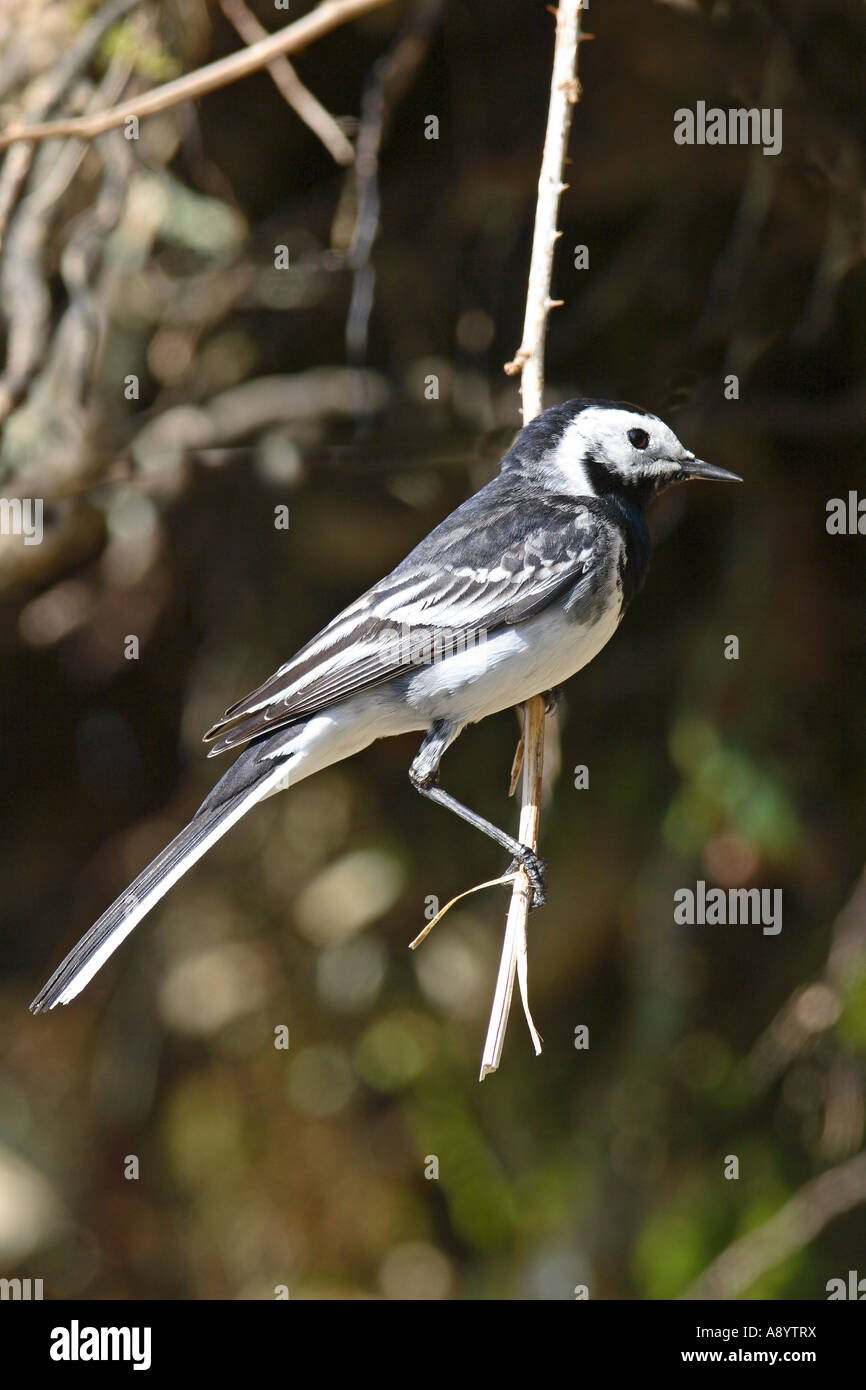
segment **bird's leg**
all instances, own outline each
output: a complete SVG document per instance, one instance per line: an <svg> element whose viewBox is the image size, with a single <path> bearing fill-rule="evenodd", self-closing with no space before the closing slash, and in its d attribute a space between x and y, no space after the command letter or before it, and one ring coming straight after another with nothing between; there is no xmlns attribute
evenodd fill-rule
<svg viewBox="0 0 866 1390"><path fill-rule="evenodd" d="M460 732L460 725L439 719L432 724L410 769L409 777L414 788L422 795L449 810L486 835L510 853L515 861L525 869L533 889L532 909L543 906L546 896L546 867L544 862L534 851L465 806L437 785L439 764L446 749Z"/></svg>

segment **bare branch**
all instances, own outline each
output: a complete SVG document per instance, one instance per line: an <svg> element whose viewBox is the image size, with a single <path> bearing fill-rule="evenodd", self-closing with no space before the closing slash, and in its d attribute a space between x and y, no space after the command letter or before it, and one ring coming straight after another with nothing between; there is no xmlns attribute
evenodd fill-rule
<svg viewBox="0 0 866 1390"><path fill-rule="evenodd" d="M561 0L556 15L556 34L548 117L539 183L522 344L513 361L504 368L509 375L520 373L524 425L543 410L544 350L548 312L553 305L550 295L559 203L564 187L562 178L573 107L578 99L577 60L583 0ZM527 873L521 867L516 875L508 915L499 974L481 1066L480 1080L499 1067L515 976L519 981L525 1014L537 1056L542 1047L528 1008L526 928L533 892ZM523 745L524 749L523 794L519 839L533 849L537 848L544 747L544 701L537 695L524 708Z"/></svg>
<svg viewBox="0 0 866 1390"><path fill-rule="evenodd" d="M298 51L335 28L386 4L392 0L324 0L306 16L255 44L109 109L92 115L30 126L15 126L0 135L0 149L18 141L39 141L58 136L76 136L89 139L121 125L129 117L144 118L227 85L264 68L281 55Z"/></svg>
<svg viewBox="0 0 866 1390"><path fill-rule="evenodd" d="M337 163L342 166L351 165L354 159L354 148L335 119L301 80L293 66L284 55L267 64L267 71L280 93L300 118L318 137ZM269 37L268 32L246 5L245 0L220 0L221 8L229 21L246 44L251 45Z"/></svg>
<svg viewBox="0 0 866 1390"><path fill-rule="evenodd" d="M517 974L525 1015L537 1056L541 1051L541 1041L529 1011L527 985L527 946L526 927L533 889L523 870L515 875L492 1010L482 1058L479 1080L498 1068L506 1030L515 979ZM536 847L538 839L542 786L545 703L542 697L536 696L525 705L522 806L518 836L521 843Z"/></svg>
<svg viewBox="0 0 866 1390"><path fill-rule="evenodd" d="M825 1172L805 1185L772 1218L734 1242L722 1252L680 1297L685 1300L723 1300L736 1298L750 1288L760 1276L801 1249L819 1234L830 1221L866 1201L866 1155L862 1154Z"/></svg>
<svg viewBox="0 0 866 1390"><path fill-rule="evenodd" d="M582 0L561 0L556 16L556 40L547 127L539 181L535 223L522 342L513 360L505 366L506 374L521 374L522 412L525 425L543 409L544 347L549 309L553 306L550 295L555 244L558 239L557 221L560 197L566 186L562 178L573 107L580 95L577 68L580 17L583 7Z"/></svg>
<svg viewBox="0 0 866 1390"><path fill-rule="evenodd" d="M846 903L834 922L829 953L824 969L809 981L799 984L751 1049L745 1064L748 1074L759 1087L764 1088L776 1080L802 1051L831 1029L841 1013L846 979L854 966L859 970L866 953L866 869L858 878Z"/></svg>
<svg viewBox="0 0 866 1390"><path fill-rule="evenodd" d="M44 75L34 85L29 113L30 119L40 120L52 110L64 96L73 82L90 62L98 46L109 29L123 18L141 0L110 0L83 25L67 56L59 61L50 73ZM22 144L7 155L0 176L0 245L9 216L30 168L33 156L33 145Z"/></svg>
<svg viewBox="0 0 866 1390"><path fill-rule="evenodd" d="M360 366L366 360L369 319L373 304L375 281L372 252L379 228L380 213L379 164L382 145L394 109L426 57L433 28L440 17L443 0L420 0L404 21L389 51L376 61L363 90L352 189L356 206L355 224L346 260L353 273L352 295L346 322L346 344L348 359Z"/></svg>
<svg viewBox="0 0 866 1390"><path fill-rule="evenodd" d="M46 351L50 332L51 298L45 281L43 260L58 205L76 174L88 148L81 140L66 140L58 147L44 147L39 152L34 171L35 186L17 208L8 232L4 255L0 264L0 302L7 325L6 358L0 383L0 424L4 421L24 394ZM90 101L90 105L98 105L119 95L128 80L129 68L126 60L115 58Z"/></svg>

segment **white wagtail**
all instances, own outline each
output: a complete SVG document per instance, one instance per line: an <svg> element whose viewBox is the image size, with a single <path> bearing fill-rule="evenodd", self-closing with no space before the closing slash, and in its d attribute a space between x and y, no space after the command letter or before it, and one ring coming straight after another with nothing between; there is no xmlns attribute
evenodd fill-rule
<svg viewBox="0 0 866 1390"><path fill-rule="evenodd" d="M544 864L532 851L457 801L437 785L440 759L465 726L554 689L588 663L610 639L647 573L651 546L644 510L651 499L673 483L695 479L741 481L736 475L695 458L662 420L626 403L573 399L548 409L524 427L503 459L498 475L429 533L393 571L350 605L256 691L232 706L205 736L211 756L247 744L188 824L84 935L31 1003L35 1013L73 999L160 898L253 804L387 736L423 730L426 734L409 773L413 787L490 836L528 870L536 907L544 901Z"/></svg>

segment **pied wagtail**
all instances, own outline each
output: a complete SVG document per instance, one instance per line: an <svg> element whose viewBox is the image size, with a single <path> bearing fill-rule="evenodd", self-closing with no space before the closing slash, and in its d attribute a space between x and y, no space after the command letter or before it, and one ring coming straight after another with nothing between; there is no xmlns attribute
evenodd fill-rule
<svg viewBox="0 0 866 1390"><path fill-rule="evenodd" d="M184 828L76 944L30 1006L37 1013L73 999L160 898L253 804L387 736L423 730L426 735L409 772L413 787L490 836L528 870L536 907L544 901L544 864L534 853L438 787L438 768L444 752L466 726L558 686L589 662L611 638L647 573L651 545L644 511L652 498L674 483L695 479L742 481L735 475L695 458L661 419L625 403L579 399L549 408L524 427L503 459L498 475L429 533L393 571L349 606L259 688L230 708L205 736L211 756L246 746Z"/></svg>

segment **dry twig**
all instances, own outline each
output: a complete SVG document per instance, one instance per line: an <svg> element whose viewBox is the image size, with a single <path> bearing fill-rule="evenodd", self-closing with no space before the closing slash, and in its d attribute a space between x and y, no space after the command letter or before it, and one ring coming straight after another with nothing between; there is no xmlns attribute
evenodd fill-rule
<svg viewBox="0 0 866 1390"><path fill-rule="evenodd" d="M353 147L336 120L302 81L292 65L284 55L267 64L267 71L280 93L300 118L317 136L338 164L344 166L352 164L354 157ZM268 38L268 32L246 5L245 0L220 0L221 8L229 21L246 44L251 45Z"/></svg>
<svg viewBox="0 0 866 1390"><path fill-rule="evenodd" d="M544 347L548 312L555 303L550 298L554 248L560 234L556 227L560 197L566 186L562 180L572 109L580 95L576 72L583 0L561 0L558 10L548 118L538 190L523 339L515 359L504 368L510 376L520 372L524 425L543 409ZM499 1066L514 985L517 978L526 1019L537 1056L543 1046L529 1010L527 980L527 922L534 890L525 869L518 867L516 871L479 888L510 881L514 882L498 976L480 1071L480 1081ZM525 703L523 732L512 770L511 788L513 792L522 762L523 778L519 841L535 850L537 846L542 790L545 702L540 694ZM450 902L411 944L416 947L451 906Z"/></svg>
<svg viewBox="0 0 866 1390"><path fill-rule="evenodd" d="M49 146L42 149L34 169L34 188L17 208L10 225L0 269L0 302L7 327L6 357L0 382L0 424L4 421L24 394L46 351L50 332L51 298L45 278L44 265L45 250L60 202L75 177L88 149L82 140L66 140L59 147ZM118 95L128 79L129 69L125 60L115 57L90 103L99 104Z"/></svg>
<svg viewBox="0 0 866 1390"><path fill-rule="evenodd" d="M543 409L544 350L548 313L555 303L550 297L554 250L560 234L557 224L560 197L566 186L562 180L573 106L578 101L577 58L583 0L561 0L556 15L556 36L548 117L538 191L523 336L516 358L504 368L509 375L520 373L524 425ZM541 1041L528 1010L526 971L526 931L533 890L526 872L521 868L516 875L507 921L500 967L479 1079L498 1069L516 975L520 986L522 1000L536 1055L541 1051ZM544 733L544 700L538 695L525 705L523 735L523 792L519 836L521 843L537 848L542 781Z"/></svg>
<svg viewBox="0 0 866 1390"><path fill-rule="evenodd" d="M542 1043L530 1013L528 998L526 926L533 889L524 870L520 869L515 874L494 998L482 1059L480 1080L499 1066L516 975L518 981L525 1015L536 1055L541 1052ZM538 696L527 702L524 713L522 806L518 835L520 842L536 848L538 838L542 785L545 706L542 697Z"/></svg>
<svg viewBox="0 0 866 1390"><path fill-rule="evenodd" d="M543 409L544 348L549 310L562 302L550 299L550 293L555 245L561 234L557 228L559 201L567 186L562 179L573 107L580 95L577 68L580 17L583 7L582 0L561 0L556 16L556 39L547 126L539 180L534 233L522 341L514 359L505 365L507 375L521 374L522 413L525 425Z"/></svg>
<svg viewBox="0 0 866 1390"><path fill-rule="evenodd" d="M67 93L74 82L89 64L96 50L107 32L138 4L141 0L110 0L83 25L67 55L59 60L51 72L40 78L32 93L29 115L31 120L40 120L51 112ZM34 145L22 143L7 155L0 176L0 246L8 219L32 163ZM0 137L0 147L4 143Z"/></svg>
<svg viewBox="0 0 866 1390"><path fill-rule="evenodd" d="M323 0L311 13L257 43L111 108L87 116L32 125L15 126L0 135L0 149L19 141L39 141L58 136L74 136L89 139L121 125L130 117L142 119L227 85L266 67L281 55L298 51L337 27L390 2L390 0Z"/></svg>

